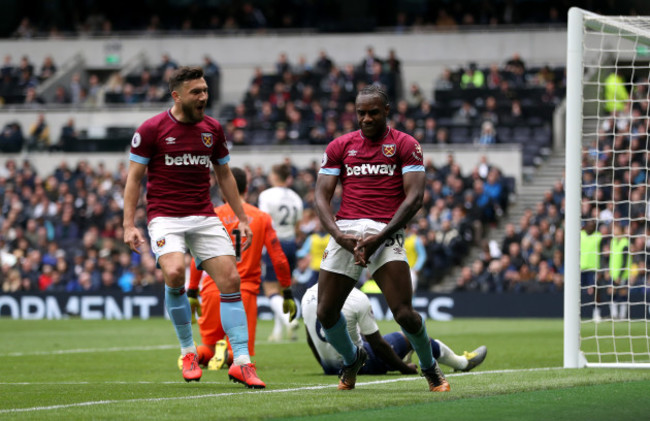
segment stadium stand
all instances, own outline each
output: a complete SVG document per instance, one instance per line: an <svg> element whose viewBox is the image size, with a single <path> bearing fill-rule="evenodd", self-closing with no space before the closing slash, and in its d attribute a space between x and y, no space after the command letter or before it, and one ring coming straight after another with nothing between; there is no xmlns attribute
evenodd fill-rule
<svg viewBox="0 0 650 421"><path fill-rule="evenodd" d="M239 101L212 104L234 145L322 145L354 126L354 110L348 108L359 85L378 83L394 94L392 123L425 143L466 144L518 144L522 146L524 166L539 166L552 147L552 114L564 95L564 68L544 64L527 67L519 56L502 57L503 64L459 63L438 75L429 75L436 80L433 92L404 91L405 82L400 67L399 50L382 58L369 48L352 63L338 63L324 51L312 63L293 55L278 56L275 72L251 71L251 82ZM81 163L77 168L60 167L53 174L40 174L29 163L9 160L0 173L3 268L3 291L61 288L68 290L149 288L161 279L149 254L133 255L121 243L120 199L124 180L124 168L115 172ZM252 33L262 30L343 31L356 27L372 30L388 27L390 32L415 32L433 23L442 25L442 7L430 7L423 13L408 10L404 26L392 27L399 10L388 10L359 26L339 17L317 21L307 6L288 11L281 1L262 4L253 15L236 8L226 10L193 8L190 17L167 8L145 21L130 21L121 15L99 14L84 10L70 15L79 21L56 22L35 14L19 21L9 30L0 28L0 33L17 39L103 37L124 33L160 37L208 34ZM53 51L37 70L27 55L14 64L14 57L7 55L1 70L0 93L5 105L17 105L19 109L57 110L62 106L101 110L124 106L127 110L165 104L165 72L174 65L173 57L146 57L132 66L70 68ZM437 167L428 162L426 202L413 224L427 246L428 258L419 284L423 289L436 285L449 270L448 261L461 264L471 248L483 242L485 231L505 218L515 189L514 180L486 162L464 175L451 157L449 164ZM556 276L542 288L531 282L534 273L561 273L555 255L528 258L551 237L559 244L562 226L553 215L562 215L562 206L547 203L544 212L527 216L517 229L519 249L500 252L510 256L497 272L497 258L488 248L480 263L471 266L476 277L499 273L487 281L459 283L459 289L479 289L487 291L522 291L561 288ZM58 144L65 151L124 151L135 128L128 125L75 128L75 121L59 137ZM445 15L445 25L540 23L546 25L564 24L551 17L566 14L540 2L542 13L520 8L510 21L500 8L489 11L462 6ZM28 147L28 126L9 121L0 136L0 151L18 152ZM315 178L315 168L296 168L296 187L309 206ZM265 174L249 168L254 180L253 198L266 185ZM206 56L204 68L218 79L219 67ZM519 270L527 265L527 273L500 274L515 262ZM469 106L461 121L453 118L465 103ZM484 137L484 122L492 123L492 138Z"/></svg>

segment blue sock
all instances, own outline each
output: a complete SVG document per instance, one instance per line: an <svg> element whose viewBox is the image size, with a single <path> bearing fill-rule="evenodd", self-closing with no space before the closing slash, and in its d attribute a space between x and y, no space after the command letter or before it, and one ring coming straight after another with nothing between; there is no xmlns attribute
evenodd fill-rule
<svg viewBox="0 0 650 421"><path fill-rule="evenodd" d="M194 345L192 333L191 320L191 311L189 302L186 296L184 287L174 288L165 285L165 303L170 318L175 328L178 339L182 348L187 348Z"/></svg>
<svg viewBox="0 0 650 421"><path fill-rule="evenodd" d="M441 353L439 344L434 340L432 339L430 339L430 343L434 359L438 359L439 358Z"/></svg>
<svg viewBox="0 0 650 421"><path fill-rule="evenodd" d="M240 356L249 356L248 343L248 330L246 314L241 299L241 294L239 292L228 294L221 294L220 303L220 312L222 325L226 334L229 338L232 347L234 359Z"/></svg>
<svg viewBox="0 0 650 421"><path fill-rule="evenodd" d="M416 334L411 334L402 328L403 333L405 334L419 358L421 368L425 370L432 367L435 364L435 360L433 356L432 348L424 322L422 322L422 327Z"/></svg>
<svg viewBox="0 0 650 421"><path fill-rule="evenodd" d="M346 320L342 312L339 319L334 326L328 329L323 328L327 340L343 358L344 364L349 365L353 364L356 359L357 347L352 341L348 332Z"/></svg>

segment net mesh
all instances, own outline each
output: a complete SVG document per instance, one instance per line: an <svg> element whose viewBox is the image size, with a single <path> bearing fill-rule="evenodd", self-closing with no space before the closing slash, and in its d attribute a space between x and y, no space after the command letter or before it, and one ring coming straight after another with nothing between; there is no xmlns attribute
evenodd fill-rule
<svg viewBox="0 0 650 421"><path fill-rule="evenodd" d="M649 87L650 40L650 17L617 17L585 16L583 28L583 105L581 235L581 350L588 363L650 363L649 309L650 282L648 278L650 219L648 181L650 116Z"/></svg>

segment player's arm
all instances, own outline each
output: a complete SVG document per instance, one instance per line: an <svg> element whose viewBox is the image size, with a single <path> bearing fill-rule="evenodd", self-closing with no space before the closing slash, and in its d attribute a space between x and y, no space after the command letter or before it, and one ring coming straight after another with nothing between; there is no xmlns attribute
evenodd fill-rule
<svg viewBox="0 0 650 421"><path fill-rule="evenodd" d="M379 233L372 235L360 240L355 250L355 254L365 266L369 258L383 242L408 223L422 206L425 187L425 172L421 171L411 171L403 174L403 181L406 198L399 207L391 220Z"/></svg>
<svg viewBox="0 0 650 421"><path fill-rule="evenodd" d="M400 357L396 354L394 350L382 336L379 331L377 331L369 335L365 335L366 340L367 340L376 356L382 360L387 365L391 371L399 371L403 374L417 374L417 370L414 364L405 364Z"/></svg>
<svg viewBox="0 0 650 421"><path fill-rule="evenodd" d="M351 252L353 252L358 240L352 235L342 233L336 224L334 215L330 205L338 180L338 176L324 174L320 173L317 178L315 192L315 208L323 227L335 240L341 246Z"/></svg>
<svg viewBox="0 0 650 421"><path fill-rule="evenodd" d="M145 164L140 163L130 160L124 194L124 213L123 217L124 241L133 251L140 253L139 248L144 242L144 238L141 232L135 225L135 213L140 193L140 187L147 168Z"/></svg>
<svg viewBox="0 0 650 421"><path fill-rule="evenodd" d="M253 233L248 224L248 218L244 211L240 198L236 183L228 164L227 163L220 165L214 165L214 169L221 192L227 203L228 203L239 220L239 228L245 240L242 246L242 251L247 249L251 245Z"/></svg>
<svg viewBox="0 0 650 421"><path fill-rule="evenodd" d="M198 299L199 291L199 286L203 271L197 268L193 257L190 266L190 274L188 286L187 291L187 296L190 303L190 307L192 316L192 323L196 323L196 317L202 315L201 307Z"/></svg>
<svg viewBox="0 0 650 421"><path fill-rule="evenodd" d="M275 231L272 226L272 222L270 216L266 218L265 227L265 236L264 243L270 258L278 280L283 290L283 312L288 314L291 322L295 319L297 312L297 307L294 300L291 288L291 273L289 264L278 239Z"/></svg>
<svg viewBox="0 0 650 421"><path fill-rule="evenodd" d="M291 273L289 264L286 256L282 248L276 232L273 228L270 216L265 223L266 228L264 244L268 253L278 280L280 284L283 288L287 288L291 286Z"/></svg>

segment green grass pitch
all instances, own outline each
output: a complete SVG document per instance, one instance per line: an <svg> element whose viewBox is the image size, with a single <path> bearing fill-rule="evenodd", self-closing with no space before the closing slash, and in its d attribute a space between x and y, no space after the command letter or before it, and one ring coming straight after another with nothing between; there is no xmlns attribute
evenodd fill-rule
<svg viewBox="0 0 650 421"><path fill-rule="evenodd" d="M0 419L55 420L210 420L302 419L329 420L591 420L643 420L650 414L650 369L562 369L562 320L482 319L459 319L449 322L428 322L429 333L445 342L459 353L485 343L489 350L486 362L470 373L454 373L442 366L453 389L448 393L430 393L423 377L392 374L381 376L359 376L355 391L337 391L335 376L324 376L305 343L303 328L298 342L269 343L265 340L272 325L267 321L259 322L256 361L259 375L267 384L267 390L253 391L228 381L226 371L205 371L200 383L185 384L176 365L179 350L170 321L162 319L119 321L20 321L0 319ZM398 329L395 322L380 322L384 334Z"/></svg>

